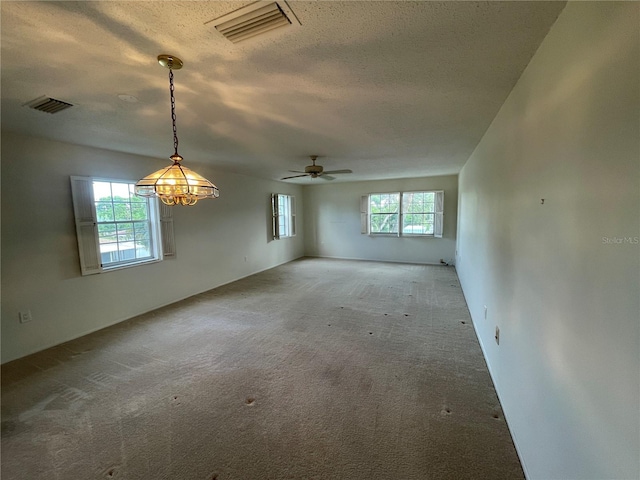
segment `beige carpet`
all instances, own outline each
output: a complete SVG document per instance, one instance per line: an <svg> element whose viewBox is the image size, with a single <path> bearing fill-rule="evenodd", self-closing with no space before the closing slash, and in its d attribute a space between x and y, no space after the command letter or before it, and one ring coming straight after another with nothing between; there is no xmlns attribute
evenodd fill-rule
<svg viewBox="0 0 640 480"><path fill-rule="evenodd" d="M2 370L2 480L162 479L219 480L242 479L522 479L523 473L477 341L454 269L449 267L364 262L306 258L275 268L4 366Z"/></svg>

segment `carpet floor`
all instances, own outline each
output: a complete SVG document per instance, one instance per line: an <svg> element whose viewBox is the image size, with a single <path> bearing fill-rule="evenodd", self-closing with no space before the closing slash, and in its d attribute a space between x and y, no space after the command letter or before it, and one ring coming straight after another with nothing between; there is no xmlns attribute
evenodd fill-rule
<svg viewBox="0 0 640 480"><path fill-rule="evenodd" d="M473 479L523 479L523 472L474 331L456 273L452 267L304 258L198 295L81 338L2 366L2 480L164 479L193 480L334 479L354 480Z"/></svg>

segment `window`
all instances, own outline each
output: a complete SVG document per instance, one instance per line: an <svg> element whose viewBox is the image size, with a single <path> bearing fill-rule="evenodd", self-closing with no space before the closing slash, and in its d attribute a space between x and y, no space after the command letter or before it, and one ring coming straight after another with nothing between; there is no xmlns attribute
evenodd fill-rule
<svg viewBox="0 0 640 480"><path fill-rule="evenodd" d="M373 193L361 197L361 230L362 234L379 235L410 236L430 236L441 238L443 229L443 205L444 191L417 191L419 192Z"/></svg>
<svg viewBox="0 0 640 480"><path fill-rule="evenodd" d="M402 235L434 235L435 211L435 192L406 192L402 194Z"/></svg>
<svg viewBox="0 0 640 480"><path fill-rule="evenodd" d="M278 239L295 236L296 232L296 218L295 199L293 196L281 194L272 194L273 235L273 239Z"/></svg>
<svg viewBox="0 0 640 480"><path fill-rule="evenodd" d="M133 194L135 182L98 179L87 177L71 177L71 183L82 274L86 275L138 264L158 261L165 257L175 255L171 210L163 204L159 209L156 201Z"/></svg>
<svg viewBox="0 0 640 480"><path fill-rule="evenodd" d="M399 193L386 193L382 194L369 194L370 233L375 234L398 234L398 223L400 201L400 197Z"/></svg>

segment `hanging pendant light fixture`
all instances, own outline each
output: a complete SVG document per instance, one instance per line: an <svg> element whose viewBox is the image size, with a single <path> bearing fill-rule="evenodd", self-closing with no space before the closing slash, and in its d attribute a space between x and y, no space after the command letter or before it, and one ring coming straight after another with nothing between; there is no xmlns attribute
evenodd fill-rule
<svg viewBox="0 0 640 480"><path fill-rule="evenodd" d="M219 198L219 190L215 185L200 175L181 165L183 157L178 154L178 139L177 135L173 75L173 69L177 70L182 68L183 62L177 57L170 55L158 55L158 62L163 66L169 69L169 74L172 122L173 128L174 154L169 157L173 162L173 164L161 170L156 171L137 182L135 186L135 193L140 196L149 197L158 197L165 205L195 205L198 200L205 198Z"/></svg>

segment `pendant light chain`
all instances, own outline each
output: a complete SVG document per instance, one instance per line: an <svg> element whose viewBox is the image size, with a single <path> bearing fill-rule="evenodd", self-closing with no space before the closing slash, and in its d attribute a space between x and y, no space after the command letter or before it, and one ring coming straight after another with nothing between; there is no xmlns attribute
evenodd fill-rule
<svg viewBox="0 0 640 480"><path fill-rule="evenodd" d="M190 169L181 165L183 159L178 153L178 140L176 122L173 67L178 70L184 65L180 59L171 55L162 54L158 56L158 62L169 70L172 127L173 131L174 154L169 157L174 162L169 166L152 173L137 182L134 190L136 195L144 197L156 197L165 205L169 206L178 205L190 206L196 204L200 199L215 198L219 197L219 190L213 183Z"/></svg>
<svg viewBox="0 0 640 480"><path fill-rule="evenodd" d="M174 154L178 157L178 141L176 123L175 105L174 90L173 73L172 69L169 69L170 90L171 106L171 111L173 130L174 149L175 153Z"/></svg>

